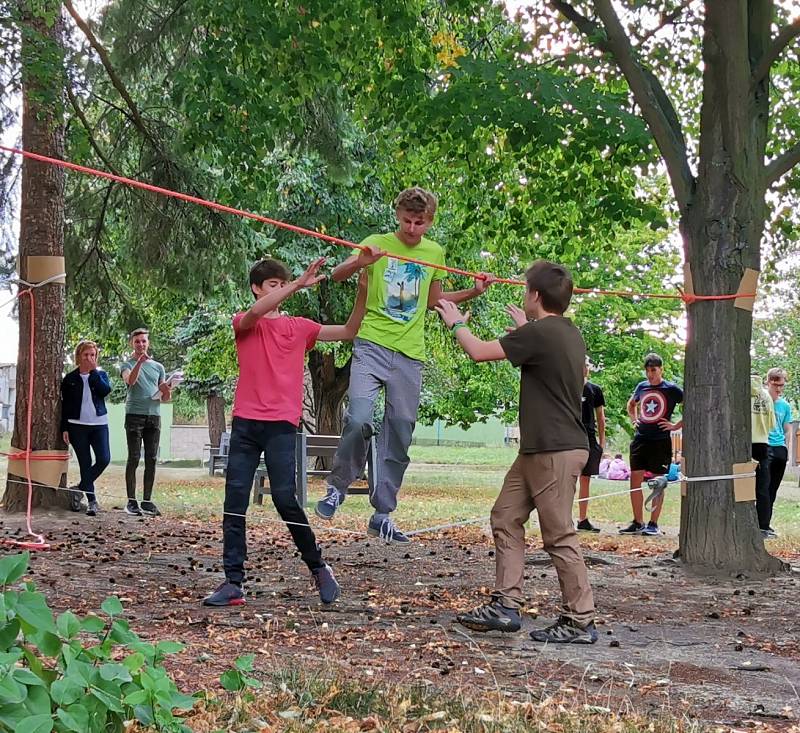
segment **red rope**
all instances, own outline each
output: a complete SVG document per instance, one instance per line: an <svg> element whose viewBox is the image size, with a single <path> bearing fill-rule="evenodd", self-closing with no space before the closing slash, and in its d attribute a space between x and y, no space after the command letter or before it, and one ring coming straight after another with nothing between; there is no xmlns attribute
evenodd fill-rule
<svg viewBox="0 0 800 733"><path fill-rule="evenodd" d="M361 251L367 249L363 245L257 214L136 180L66 161L11 147L0 145L0 150L44 163L50 164L119 183L202 206L218 211L254 220L303 235L317 238L330 243ZM756 294L696 295L661 293L638 293L626 291L583 288L575 287L574 292L580 294L591 294L632 298L681 299L686 305L703 300L727 300L739 298L755 298ZM440 264L435 264L410 257L392 254L392 259L421 265L475 279L489 279L486 274L473 272ZM525 281L507 278L492 278L493 282L519 286L525 286Z"/></svg>

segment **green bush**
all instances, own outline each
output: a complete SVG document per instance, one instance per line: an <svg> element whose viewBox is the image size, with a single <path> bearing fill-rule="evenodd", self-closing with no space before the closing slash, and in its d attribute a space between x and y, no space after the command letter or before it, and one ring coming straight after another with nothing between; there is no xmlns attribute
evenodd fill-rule
<svg viewBox="0 0 800 733"><path fill-rule="evenodd" d="M197 700L181 693L161 665L166 656L183 650L183 645L168 640L152 644L141 641L121 616L123 608L117 596L108 597L101 605L102 615L89 614L81 618L69 611L54 617L44 595L36 591L33 583L23 583L20 590L7 587L20 579L28 569L29 553L0 558L0 684L0 731L19 733L42 733L75 731L82 733L123 731L125 721L134 720L162 731L190 731L173 713L174 709L191 710Z"/></svg>

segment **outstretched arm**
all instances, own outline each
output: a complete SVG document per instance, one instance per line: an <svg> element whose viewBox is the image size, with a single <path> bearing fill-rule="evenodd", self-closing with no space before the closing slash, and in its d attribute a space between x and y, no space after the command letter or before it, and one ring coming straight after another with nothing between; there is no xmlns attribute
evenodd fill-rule
<svg viewBox="0 0 800 733"><path fill-rule="evenodd" d="M347 322L343 325L328 325L322 326L317 337L317 341L348 341L352 340L356 337L365 313L368 277L366 272L362 272L359 278L357 295L352 312Z"/></svg>
<svg viewBox="0 0 800 733"><path fill-rule="evenodd" d="M461 314L454 303L443 299L435 307L447 327L454 332L456 338L463 349L475 362L494 361L507 359L499 340L484 341L473 334L466 324L469 317Z"/></svg>
<svg viewBox="0 0 800 733"><path fill-rule="evenodd" d="M481 273L474 280L475 284L472 288L456 291L445 292L442 288L441 280L436 280L432 282L429 290L428 303L428 308L434 308L442 299L456 304L468 301L484 293L488 288L496 279L493 275L486 273Z"/></svg>
<svg viewBox="0 0 800 733"><path fill-rule="evenodd" d="M334 268L331 274L331 279L336 282L340 282L347 279L356 272L378 261L381 257L385 255L385 251L373 245L362 245L363 249L356 255L351 256Z"/></svg>
<svg viewBox="0 0 800 733"><path fill-rule="evenodd" d="M304 288L310 288L326 278L318 273L325 261L324 257L314 261L299 278L289 283L285 287L279 288L258 299L244 315L238 324L237 332L242 332L250 329L267 313L275 309L293 294Z"/></svg>

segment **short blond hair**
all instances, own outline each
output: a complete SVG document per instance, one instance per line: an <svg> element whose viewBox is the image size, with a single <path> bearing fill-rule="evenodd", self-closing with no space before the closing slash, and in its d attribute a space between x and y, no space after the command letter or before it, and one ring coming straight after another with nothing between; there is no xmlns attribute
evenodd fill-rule
<svg viewBox="0 0 800 733"><path fill-rule="evenodd" d="M436 195L420 187L412 187L404 190L397 196L394 202L395 210L403 210L418 214L426 214L432 219L436 212L438 204L438 199Z"/></svg>
<svg viewBox="0 0 800 733"><path fill-rule="evenodd" d="M787 373L784 369L779 367L775 367L770 369L767 373L767 382L774 382L783 379L784 381L788 381Z"/></svg>
<svg viewBox="0 0 800 733"><path fill-rule="evenodd" d="M74 353L75 362L77 365L83 352L91 348L93 348L98 351L99 351L98 347L96 342L89 340L80 340L76 346Z"/></svg>

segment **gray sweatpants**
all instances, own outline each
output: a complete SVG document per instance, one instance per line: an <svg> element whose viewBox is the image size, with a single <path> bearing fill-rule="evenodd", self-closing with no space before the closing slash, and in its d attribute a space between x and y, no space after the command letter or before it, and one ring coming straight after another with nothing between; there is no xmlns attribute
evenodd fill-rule
<svg viewBox="0 0 800 733"><path fill-rule="evenodd" d="M411 443L419 403L423 363L366 340L355 339L348 396L349 402L341 442L334 458L332 471L328 478L328 484L346 494L350 485L361 473L365 465L368 443L361 432L364 424L372 425L376 399L382 387L385 392L385 410L383 422L377 441L377 476L370 500L378 518L383 518L396 509L398 495L409 460L407 451Z"/></svg>

